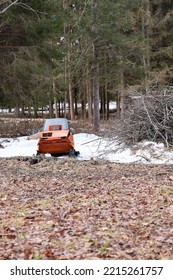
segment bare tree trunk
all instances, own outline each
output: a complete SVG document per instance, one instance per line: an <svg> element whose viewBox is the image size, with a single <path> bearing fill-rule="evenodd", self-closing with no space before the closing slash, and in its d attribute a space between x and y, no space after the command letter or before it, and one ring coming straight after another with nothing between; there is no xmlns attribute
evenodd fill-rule
<svg viewBox="0 0 173 280"><path fill-rule="evenodd" d="M104 103L105 113L105 119L108 120L109 118L109 101L108 86L108 82L107 75L109 70L107 66L107 56L105 52L104 59L104 70L105 78L104 93L104 101L105 105Z"/></svg>
<svg viewBox="0 0 173 280"><path fill-rule="evenodd" d="M28 104L28 116L30 119L31 115L31 106L32 105Z"/></svg>
<svg viewBox="0 0 173 280"><path fill-rule="evenodd" d="M51 119L53 116L53 103L50 99L49 104L49 115Z"/></svg>
<svg viewBox="0 0 173 280"><path fill-rule="evenodd" d="M120 72L120 100L121 114L121 118L125 117L124 116L125 106L124 102L125 104L125 91L124 80L124 76L123 69L121 69Z"/></svg>
<svg viewBox="0 0 173 280"><path fill-rule="evenodd" d="M105 115L106 113L106 120L110 119L109 118L109 101L108 86L107 80L106 78L105 87L105 96L106 110Z"/></svg>
<svg viewBox="0 0 173 280"><path fill-rule="evenodd" d="M58 110L57 101L56 97L54 97L54 101L55 111L55 117L58 118Z"/></svg>
<svg viewBox="0 0 173 280"><path fill-rule="evenodd" d="M71 59L71 43L68 37L67 39L68 43L67 41L68 52L67 61L68 63L67 68L68 74L67 72L68 78L68 85L69 97L70 113L70 117L72 121L74 118L74 108L73 97L72 84L71 71L70 67Z"/></svg>
<svg viewBox="0 0 173 280"><path fill-rule="evenodd" d="M84 98L81 103L82 109L82 118L85 119L86 119L86 104Z"/></svg>
<svg viewBox="0 0 173 280"><path fill-rule="evenodd" d="M100 115L99 104L100 100L99 91L99 65L97 62L94 68L93 86L93 93L94 97L93 95L94 107L94 114L93 118L94 116L93 122L94 120L94 127L95 131L99 131L100 127Z"/></svg>
<svg viewBox="0 0 173 280"><path fill-rule="evenodd" d="M34 110L34 117L37 118L38 116L38 107L37 102L34 102L34 106L33 104Z"/></svg>
<svg viewBox="0 0 173 280"><path fill-rule="evenodd" d="M74 77L74 81L73 84L74 82L73 88L74 86L74 93L73 91L74 97L74 115L77 116L78 116L78 91L79 91L77 83L77 79L78 78Z"/></svg>
<svg viewBox="0 0 173 280"><path fill-rule="evenodd" d="M89 63L87 63L87 71L86 69L87 73L86 86L87 95L88 111L88 118L89 122L92 122L92 88L91 90L92 86L92 80L90 76L89 65Z"/></svg>
<svg viewBox="0 0 173 280"><path fill-rule="evenodd" d="M87 96L88 110L88 119L91 123L92 119L92 102L91 87L91 80L88 80L87 83Z"/></svg>
<svg viewBox="0 0 173 280"><path fill-rule="evenodd" d="M67 82L67 59L65 56L64 69L64 81L65 85L64 98L64 116L66 119L67 115L67 88L66 90Z"/></svg>
<svg viewBox="0 0 173 280"><path fill-rule="evenodd" d="M26 116L25 115L25 107L23 102L21 107L22 111L22 117Z"/></svg>
<svg viewBox="0 0 173 280"><path fill-rule="evenodd" d="M42 114L42 118L44 116L44 112L45 110L42 105L42 112L41 110Z"/></svg>
<svg viewBox="0 0 173 280"><path fill-rule="evenodd" d="M20 110L18 101L16 102L15 113L15 117L18 118L20 114Z"/></svg>
<svg viewBox="0 0 173 280"><path fill-rule="evenodd" d="M61 100L58 100L58 115L60 118L61 114ZM63 106L62 105L62 107L63 107Z"/></svg>
<svg viewBox="0 0 173 280"><path fill-rule="evenodd" d="M121 94L119 89L118 88L116 103L117 103L116 108L117 106L117 116L119 120L121 117L121 108L120 101L121 97L120 99Z"/></svg>
<svg viewBox="0 0 173 280"><path fill-rule="evenodd" d="M151 33L151 19L150 4L150 0L143 0L142 2L143 6L142 21L142 33L143 39L146 45L145 46L143 57L143 64L145 75L145 88L147 94L148 92L148 79L150 75L150 43L149 41Z"/></svg>
<svg viewBox="0 0 173 280"><path fill-rule="evenodd" d="M93 77L93 95L94 109L94 113L93 117L94 127L95 131L99 131L100 127L100 115L99 104L100 100L99 87L99 71L98 54L98 49L96 41L93 44L93 54L95 61L94 67L93 70L94 70ZM96 35L97 33L97 26L95 26L97 19L95 15L97 6L97 1L99 0L93 0L93 21L94 19L93 29Z"/></svg>
<svg viewBox="0 0 173 280"><path fill-rule="evenodd" d="M55 83L53 80L53 87L54 99L55 113L55 117L58 118L58 110L57 103L56 92Z"/></svg>
<svg viewBox="0 0 173 280"><path fill-rule="evenodd" d="M67 46L68 50L67 59L67 71L68 83L68 87L69 101L70 117L72 121L74 118L74 107L73 96L72 85L71 70L70 66L71 62L71 42L68 36L67 39Z"/></svg>
<svg viewBox="0 0 173 280"><path fill-rule="evenodd" d="M70 117L72 121L74 118L74 108L73 99L72 84L70 74L69 72L69 81L68 79L69 86L68 84L69 92L69 99L70 113Z"/></svg>
<svg viewBox="0 0 173 280"><path fill-rule="evenodd" d="M102 115L102 119L105 120L105 111L106 113L105 106L105 85L102 85L101 90L101 102L100 111Z"/></svg>
<svg viewBox="0 0 173 280"><path fill-rule="evenodd" d="M69 24L68 26L64 26L64 31L65 41L67 49L67 57L66 61L67 65L66 64L67 78L68 87L69 105L69 111L71 120L75 119L74 118L74 108L73 97L72 84L71 69L70 64L71 66L71 41L70 39L71 27ZM71 7L68 1L63 0L63 4L64 8L68 13L70 8L71 10Z"/></svg>
<svg viewBox="0 0 173 280"><path fill-rule="evenodd" d="M71 56L71 45L70 45L71 43L68 37L67 40L67 45L68 49L67 60L67 69L68 85L68 89L69 103L69 107L70 119L73 120L74 118L74 109L73 98L72 85L71 72L70 68Z"/></svg>

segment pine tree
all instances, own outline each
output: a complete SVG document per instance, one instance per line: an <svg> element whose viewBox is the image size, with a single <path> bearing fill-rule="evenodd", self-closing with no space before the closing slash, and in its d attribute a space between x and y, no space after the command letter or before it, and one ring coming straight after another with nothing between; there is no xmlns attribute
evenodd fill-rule
<svg viewBox="0 0 173 280"><path fill-rule="evenodd" d="M53 74L52 70L53 66L52 60L56 52L54 38L56 29L56 34L58 33L59 29L58 23L61 22L61 18L55 21L53 12L55 8L58 8L58 3L54 0L55 5L50 6L48 0L42 1L25 1L23 0L7 9L0 21L5 23L1 31L1 51L0 56L1 66L1 93L2 91L3 102L8 102L8 106L17 106L17 114L19 111L19 107L26 106L33 106L36 112L36 108L49 98L52 98L52 93L48 97L47 91L52 92L53 79ZM40 90L43 94L40 98Z"/></svg>

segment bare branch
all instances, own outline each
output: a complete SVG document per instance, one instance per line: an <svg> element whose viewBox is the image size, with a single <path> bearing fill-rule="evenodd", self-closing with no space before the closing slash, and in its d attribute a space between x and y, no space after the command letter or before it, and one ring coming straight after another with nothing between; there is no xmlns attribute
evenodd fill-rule
<svg viewBox="0 0 173 280"><path fill-rule="evenodd" d="M32 12L39 18L39 14L45 14L47 13L43 13L39 11L35 10L31 7L28 5L24 3L22 3L22 1L17 0L13 1L9 0L2 0L1 2L0 0L0 4L1 6L5 6L6 4L6 7L1 10L0 13L1 14L5 13L8 9L15 5L18 6L22 7L24 9L28 10Z"/></svg>
<svg viewBox="0 0 173 280"><path fill-rule="evenodd" d="M4 13L10 8L14 5L17 4L18 0L14 0L16 1L1 1L0 5L1 4L2 5L8 3L6 2L11 2L7 5L9 6L6 6L2 11L1 9L0 14L3 14Z"/></svg>
<svg viewBox="0 0 173 280"><path fill-rule="evenodd" d="M24 9L28 10L34 13L37 17L38 18L39 18L39 14L47 14L42 12L41 12L33 9L33 8L28 5L21 2L19 2L16 4Z"/></svg>
<svg viewBox="0 0 173 280"><path fill-rule="evenodd" d="M123 120L121 120L119 125L116 131L121 142L126 144L126 146L130 146L139 142L145 140L164 143L166 147L173 146L173 94L164 94L161 92L156 95L152 94L148 96L142 96L137 99L131 108L127 111Z"/></svg>

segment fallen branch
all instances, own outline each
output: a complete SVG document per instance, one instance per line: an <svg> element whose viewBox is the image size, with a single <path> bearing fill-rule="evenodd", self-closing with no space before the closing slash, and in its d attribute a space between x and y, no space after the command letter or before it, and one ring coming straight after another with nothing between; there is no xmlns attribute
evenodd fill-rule
<svg viewBox="0 0 173 280"><path fill-rule="evenodd" d="M97 139L94 139L81 144L82 145L84 145L98 140L102 139L102 137L98 137Z"/></svg>
<svg viewBox="0 0 173 280"><path fill-rule="evenodd" d="M11 3L6 7L2 10L1 9L0 14L3 14L4 13L10 8L14 5L17 4L18 0L13 1L15 2L10 1ZM7 2L7 1L6 0L6 2ZM3 2L3 4L4 4L4 3Z"/></svg>

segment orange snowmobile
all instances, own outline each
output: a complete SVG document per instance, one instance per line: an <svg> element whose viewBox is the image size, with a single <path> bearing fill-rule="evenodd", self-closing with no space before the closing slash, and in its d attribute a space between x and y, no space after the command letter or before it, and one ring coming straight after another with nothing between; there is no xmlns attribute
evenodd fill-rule
<svg viewBox="0 0 173 280"><path fill-rule="evenodd" d="M38 143L38 148L37 155L41 154L45 154L49 153L53 156L59 156L68 154L74 156L76 156L80 153L75 151L74 146L74 140L73 135L70 129L68 120L65 118L54 118L52 119L47 119L45 122L43 130L41 133L41 136Z"/></svg>

